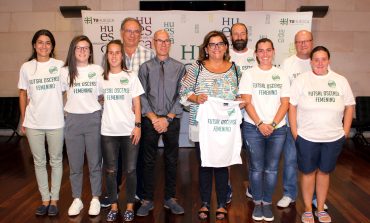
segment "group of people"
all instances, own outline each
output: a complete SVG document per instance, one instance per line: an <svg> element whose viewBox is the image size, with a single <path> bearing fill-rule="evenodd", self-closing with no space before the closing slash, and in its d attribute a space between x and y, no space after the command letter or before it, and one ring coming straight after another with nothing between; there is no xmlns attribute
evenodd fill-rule
<svg viewBox="0 0 370 223"><path fill-rule="evenodd" d="M121 40L112 40L107 45L102 66L94 64L92 43L85 35L76 36L71 42L65 63L54 58L55 39L49 30L37 30L32 40L32 54L28 61L22 65L18 82L22 127L21 131L27 135L34 161L36 177L43 204L36 209L36 215L58 215L57 205L62 176L63 143L65 139L68 158L73 201L68 211L69 216L78 215L84 206L81 200L84 158L86 153L92 197L88 211L89 215L99 215L102 203L98 200L102 195L102 179L105 180L107 201L110 208L106 221L115 221L119 214L119 194L123 174L126 178L126 208L123 214L124 221L132 221L135 215L134 206L136 198L142 201L136 216L147 216L154 207L154 171L159 138L163 139L165 168L165 189L164 206L174 214L183 214L184 210L176 199L176 180L180 124L184 106L189 106L189 139L194 142L199 164L199 191L202 204L198 212L199 220L209 219L213 177L215 178L217 199L216 218L220 220L227 218L227 204L231 202L232 190L229 175L229 166L242 163L240 154L242 146L246 149L247 157L249 185L245 194L255 202L252 218L257 221L273 221L272 198L277 180L280 157L284 158L283 179L284 194L276 206L287 207L297 199L297 168L301 173L301 189L305 208L301 218L304 223L314 223L313 202L317 208L316 215L320 222L331 222L325 202L329 186L329 174L333 171L344 142L349 133L355 101L347 79L330 69L330 52L323 46L313 47L313 37L310 31L302 30L295 35L296 54L284 60L281 69L273 66L275 51L273 42L267 38L258 39L254 50L248 48L248 30L244 23L235 23L231 28L232 48L223 32L213 30L207 34L199 48L199 58L186 70L183 64L170 57L171 39L165 30L155 31L153 38L153 51L139 44L142 28L138 20L127 17L121 24ZM49 190L46 152L50 153L51 185ZM65 106L63 102L64 91L66 95ZM48 146L46 151L45 138Z"/></svg>

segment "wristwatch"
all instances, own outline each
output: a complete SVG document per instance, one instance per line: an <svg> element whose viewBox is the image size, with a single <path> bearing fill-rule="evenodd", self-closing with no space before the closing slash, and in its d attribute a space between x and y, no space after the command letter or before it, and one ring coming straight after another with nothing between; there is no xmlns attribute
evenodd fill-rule
<svg viewBox="0 0 370 223"><path fill-rule="evenodd" d="M140 128L141 128L141 123L139 122L135 122L135 127Z"/></svg>
<svg viewBox="0 0 370 223"><path fill-rule="evenodd" d="M173 120L174 119L170 117L168 116L167 115L166 119L168 123L171 123Z"/></svg>
<svg viewBox="0 0 370 223"><path fill-rule="evenodd" d="M272 122L271 126L275 129L277 127L277 123L273 122Z"/></svg>

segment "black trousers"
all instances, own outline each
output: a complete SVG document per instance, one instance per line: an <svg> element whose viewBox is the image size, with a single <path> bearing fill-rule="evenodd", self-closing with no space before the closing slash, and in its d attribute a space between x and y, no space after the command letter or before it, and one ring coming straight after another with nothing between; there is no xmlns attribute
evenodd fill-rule
<svg viewBox="0 0 370 223"><path fill-rule="evenodd" d="M180 122L179 118L176 118L169 124L167 132L160 134L155 130L149 118L142 118L142 131L141 146L143 158L143 166L144 188L144 199L153 201L154 186L155 180L154 170L157 154L158 146L158 142L161 135L163 140L164 146L165 180L165 200L175 197L176 185L177 164L178 156L179 140Z"/></svg>
<svg viewBox="0 0 370 223"><path fill-rule="evenodd" d="M210 204L211 200L213 174L215 178L215 185L216 189L217 201L219 207L224 207L226 203L227 196L228 180L229 176L228 167L215 168L213 167L201 167L201 160L199 142L195 142L195 148L197 153L197 157L199 161L199 178L200 194L202 202L206 202L206 203Z"/></svg>

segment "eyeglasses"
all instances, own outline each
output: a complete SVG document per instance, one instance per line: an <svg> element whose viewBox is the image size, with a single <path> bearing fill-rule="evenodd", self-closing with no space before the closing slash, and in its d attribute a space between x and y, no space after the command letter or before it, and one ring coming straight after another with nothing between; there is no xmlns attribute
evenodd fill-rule
<svg viewBox="0 0 370 223"><path fill-rule="evenodd" d="M80 47L82 46L76 46L75 50L78 51L87 51L91 48L88 46Z"/></svg>
<svg viewBox="0 0 370 223"><path fill-rule="evenodd" d="M160 44L167 44L171 43L171 40L169 39L162 40L160 39L154 39L154 41L158 42Z"/></svg>
<svg viewBox="0 0 370 223"><path fill-rule="evenodd" d="M309 40L297 41L294 42L299 45L306 44L312 41L312 39Z"/></svg>
<svg viewBox="0 0 370 223"><path fill-rule="evenodd" d="M217 48L220 48L225 46L226 44L223 42L220 42L216 43L208 43L208 45L211 49L215 49L217 45Z"/></svg>
<svg viewBox="0 0 370 223"><path fill-rule="evenodd" d="M132 30L124 29L124 32L130 35L133 35L131 34L136 35L140 35L141 31L142 30Z"/></svg>

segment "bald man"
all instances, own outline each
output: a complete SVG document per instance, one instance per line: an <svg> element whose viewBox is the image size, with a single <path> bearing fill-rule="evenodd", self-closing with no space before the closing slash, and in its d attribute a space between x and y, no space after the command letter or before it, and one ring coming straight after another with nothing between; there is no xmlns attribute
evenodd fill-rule
<svg viewBox="0 0 370 223"><path fill-rule="evenodd" d="M283 208L288 207L292 203L294 203L297 197L297 157L295 143L291 133L290 128L288 130L283 152L284 161L283 174L283 197L278 201L277 206ZM310 54L312 50L313 46L313 36L311 32L306 30L301 30L296 33L295 38L295 42L296 54L291 56L283 61L282 68L286 73L289 78L291 84L296 77L303 73L311 70L310 61ZM314 206L317 206L316 198L314 198L313 203ZM324 208L327 209L328 208L325 204Z"/></svg>
<svg viewBox="0 0 370 223"><path fill-rule="evenodd" d="M170 209L173 214L183 214L184 210L177 202L175 198L176 184L176 178L179 141L180 120L183 110L179 100L179 95L180 81L185 73L185 67L181 62L177 61L169 56L171 44L171 40L168 33L164 30L159 30L154 33L153 44L156 53L156 57L142 64L139 70L139 78L146 94L141 95L142 115L142 128L141 147L143 155L143 169L144 191L142 204L137 213L138 216L147 216L154 207L153 198L155 177L154 172L158 141L161 135L164 145L165 176L165 196L164 207Z"/></svg>

